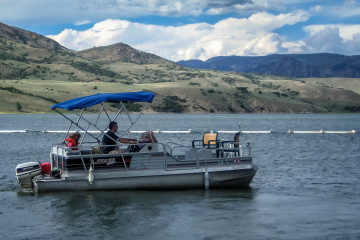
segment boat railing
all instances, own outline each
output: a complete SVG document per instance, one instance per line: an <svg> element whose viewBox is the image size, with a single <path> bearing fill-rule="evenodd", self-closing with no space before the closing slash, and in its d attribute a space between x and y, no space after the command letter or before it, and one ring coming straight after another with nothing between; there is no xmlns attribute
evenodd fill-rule
<svg viewBox="0 0 360 240"><path fill-rule="evenodd" d="M94 164L94 159L104 156L102 157L108 158L110 155L103 153L101 149L101 145L95 144L90 144L88 145L81 145L74 147L69 147L62 145L56 145L52 147L50 159L51 161L52 169L57 169L62 172L66 170L66 167L70 166L69 162L72 160L81 159L81 162L71 162L71 170L83 170L87 173L90 166ZM126 164L124 158L122 158L123 162L122 164L126 167Z"/></svg>
<svg viewBox="0 0 360 240"><path fill-rule="evenodd" d="M68 161L74 160L81 159L81 162L77 161L77 163L71 162L71 170L78 170L83 169L87 173L90 166L95 164L99 162L99 160L105 162L104 158L105 159L113 159L111 158L121 159L122 164L120 164L126 171L129 166L129 162L125 161L133 156L140 155L144 156L158 153L162 154L165 148L163 144L153 143L125 144L120 143L116 145L106 145L106 147L117 147L119 151L110 153L104 153L102 150L102 144L93 143L87 144L83 144L76 147L68 147L61 144L53 146L51 152L50 157L52 169L58 169L62 171L66 171L65 166L69 165ZM147 147L142 150L142 146L143 147L147 145ZM160 147L156 146L159 145Z"/></svg>
<svg viewBox="0 0 360 240"><path fill-rule="evenodd" d="M251 146L249 142L245 145L240 145L239 142L229 141L220 141L216 148L208 148L204 147L200 148L189 148L189 146L174 143L166 144L165 148L169 150L165 158L165 168L168 169L170 165L173 170L175 165L187 164L187 166L192 166L196 168L217 164L218 165L228 165L233 163L237 163L241 161L251 161ZM186 148L185 154L179 155L174 154L175 150L180 148Z"/></svg>
<svg viewBox="0 0 360 240"><path fill-rule="evenodd" d="M246 161L251 161L251 149L250 144L245 145L241 145L237 142L224 141L215 148L196 148L171 142L166 143L145 143L144 149L139 151L131 152L131 146L137 146L137 144L118 144L120 151L114 154L106 154L100 151L102 146L96 143L86 145L82 145L72 148L61 145L56 145L52 147L51 158L52 169L63 171L68 170L82 170L88 173L90 166L95 164L99 164L99 162L109 163L110 167L120 165L118 166L125 170L135 167L126 161L139 155L144 159L152 159L156 154L156 158L160 160L163 155L163 162L151 163L158 168L162 168L166 170L177 168L189 167L198 168L213 165L229 165L244 159L249 159ZM156 148L148 149L150 147L156 146ZM114 162L113 158L116 158L116 165ZM69 167L71 162L71 169Z"/></svg>
<svg viewBox="0 0 360 240"><path fill-rule="evenodd" d="M251 150L252 146L248 142L246 145L242 145L235 141L220 141L219 145L220 151L221 151L223 155L232 156L237 156L241 157L246 156L251 156Z"/></svg>

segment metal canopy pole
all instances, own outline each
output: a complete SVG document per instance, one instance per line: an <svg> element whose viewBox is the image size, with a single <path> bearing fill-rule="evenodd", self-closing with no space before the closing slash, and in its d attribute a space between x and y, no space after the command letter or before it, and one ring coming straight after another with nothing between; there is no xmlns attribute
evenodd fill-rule
<svg viewBox="0 0 360 240"><path fill-rule="evenodd" d="M111 121L111 119L106 110L105 105L104 107L103 103L101 103L102 107L102 109L106 115L109 121L109 122L114 121L115 121L117 117L118 117L122 110L122 107L119 109L117 113ZM97 137L97 138L101 136L101 134L103 134L106 130L109 127L107 126L106 125L105 130L104 128ZM100 116L101 112L100 114L99 112L99 118Z"/></svg>
<svg viewBox="0 0 360 240"><path fill-rule="evenodd" d="M85 132L86 130L79 125L79 124L75 122L64 114L59 111L55 108L53 109L56 111L65 118L70 121L70 122L78 127ZM80 115L76 113L74 113L78 116L88 122L85 118ZM88 132L89 135L97 140L97 138L96 138L91 134ZM100 130L99 128L98 130Z"/></svg>
<svg viewBox="0 0 360 240"><path fill-rule="evenodd" d="M71 128L73 124L72 120L70 124L70 125L64 138L64 142L65 140L67 135L68 135ZM80 114L80 116L75 124L77 127L78 125L78 124L84 111L84 110L83 108ZM57 112L64 116L64 115L60 113L60 112L55 109Z"/></svg>
<svg viewBox="0 0 360 240"><path fill-rule="evenodd" d="M145 104L145 105L134 121L131 118L131 117L123 103L124 102L121 102L123 106L123 107L125 110L125 112L127 115L131 124L130 125L124 132L123 130L123 134L125 134L125 132L129 132L129 128L130 130L135 124L143 113L147 107L148 105L148 103ZM120 136L122 136L121 134Z"/></svg>

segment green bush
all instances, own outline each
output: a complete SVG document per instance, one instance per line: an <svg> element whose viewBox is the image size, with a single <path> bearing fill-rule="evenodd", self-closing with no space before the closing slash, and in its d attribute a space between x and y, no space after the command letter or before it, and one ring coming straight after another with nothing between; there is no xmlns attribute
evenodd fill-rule
<svg viewBox="0 0 360 240"><path fill-rule="evenodd" d="M280 92L271 92L274 94L279 97L280 97L281 93L280 95Z"/></svg>
<svg viewBox="0 0 360 240"><path fill-rule="evenodd" d="M236 87L236 89L242 93L248 93L247 87Z"/></svg>
<svg viewBox="0 0 360 240"><path fill-rule="evenodd" d="M19 110L19 113L22 109L22 107L20 103L18 102L16 102L16 108L18 112Z"/></svg>
<svg viewBox="0 0 360 240"><path fill-rule="evenodd" d="M348 106L344 107L344 110L352 112L360 112L360 106Z"/></svg>
<svg viewBox="0 0 360 240"><path fill-rule="evenodd" d="M102 67L97 64L92 64L84 62L72 62L72 64L71 64L73 67L85 72L87 72L102 76L113 77L115 77L117 74L114 72L106 69L100 68Z"/></svg>
<svg viewBox="0 0 360 240"><path fill-rule="evenodd" d="M162 99L162 103L160 106L156 107L155 108L156 111L163 112L171 112L180 113L185 111L185 106L182 105L178 102L186 102L186 99L180 99L176 96L167 96Z"/></svg>
<svg viewBox="0 0 360 240"><path fill-rule="evenodd" d="M125 102L125 107L126 107L128 111L135 112L140 112L142 108L142 105L137 103L131 102L127 102L126 104Z"/></svg>

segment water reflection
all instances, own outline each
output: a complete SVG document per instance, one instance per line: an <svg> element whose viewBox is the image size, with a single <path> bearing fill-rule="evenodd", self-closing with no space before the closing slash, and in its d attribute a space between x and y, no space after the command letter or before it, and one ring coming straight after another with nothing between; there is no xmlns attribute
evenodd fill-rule
<svg viewBox="0 0 360 240"><path fill-rule="evenodd" d="M126 238L145 238L153 239L162 238L161 234L172 235L177 240L179 232L189 228L193 225L198 225L199 232L207 218L228 219L233 216L234 206L236 211L246 211L247 206L256 196L256 191L251 188L246 189L227 189L172 191L107 191L85 192L73 192L37 194L19 192L17 196L32 202L48 202L45 212L49 214L48 221L41 228L50 228L53 233L60 232L65 237L87 238L95 235L113 238L117 237Z"/></svg>

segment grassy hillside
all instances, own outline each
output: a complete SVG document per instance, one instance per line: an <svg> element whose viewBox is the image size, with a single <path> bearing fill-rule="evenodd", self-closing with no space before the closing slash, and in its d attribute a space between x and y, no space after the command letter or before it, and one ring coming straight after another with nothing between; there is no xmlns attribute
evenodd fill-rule
<svg viewBox="0 0 360 240"><path fill-rule="evenodd" d="M2 103L0 107L0 112L48 112L51 105L74 97L107 92L121 92L145 90L155 92L156 97L152 107L152 111L165 112L297 112L352 112L357 111L360 104L359 94L348 90L325 87L317 84L309 84L294 80L271 78L262 78L254 83L248 76L231 74L219 72L186 70L170 72L166 72L166 66L153 65L147 67L149 74L133 73L127 77L142 76L127 83L120 81L107 82L98 80L86 81L73 81L55 80L49 81L38 79L0 80L0 97ZM154 82L146 81L151 79L154 71L164 73L164 81ZM190 79L185 79L186 74L192 75Z"/></svg>
<svg viewBox="0 0 360 240"><path fill-rule="evenodd" d="M360 79L358 78L308 78L304 79L300 79L308 83L320 85L325 87L334 88L338 88L342 89L351 90L359 94L360 94Z"/></svg>
<svg viewBox="0 0 360 240"><path fill-rule="evenodd" d="M184 67L154 55L142 52L122 43L106 47L94 48L84 51L77 52L60 47L43 46L46 40L41 40L42 46L34 46L35 42L30 45L7 38L0 38L0 112L28 113L33 112L50 112L49 107L54 104L71 98L98 93L147 90L157 94L151 110L158 112L194 112L203 113L212 112L217 113L228 113L295 112L360 112L360 91L358 79L299 79L265 75L236 73L206 70L198 70Z"/></svg>

